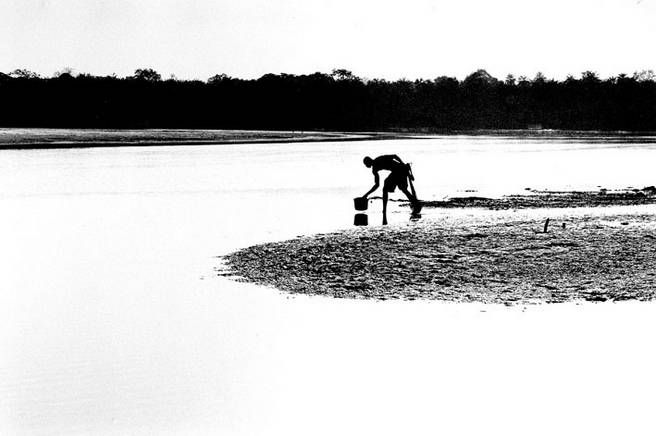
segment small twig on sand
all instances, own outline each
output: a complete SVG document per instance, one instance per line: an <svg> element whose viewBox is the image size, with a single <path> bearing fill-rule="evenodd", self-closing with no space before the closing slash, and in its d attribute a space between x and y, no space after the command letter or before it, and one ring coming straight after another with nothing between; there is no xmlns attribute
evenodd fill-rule
<svg viewBox="0 0 656 436"><path fill-rule="evenodd" d="M550 220L550 218L547 218L544 225L544 231L542 232L547 233L548 231L548 227Z"/></svg>

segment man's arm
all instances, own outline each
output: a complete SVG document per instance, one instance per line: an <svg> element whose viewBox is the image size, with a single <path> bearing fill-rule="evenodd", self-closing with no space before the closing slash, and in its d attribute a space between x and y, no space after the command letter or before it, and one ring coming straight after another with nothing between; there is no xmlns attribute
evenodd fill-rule
<svg viewBox="0 0 656 436"><path fill-rule="evenodd" d="M376 190L379 186L379 175L377 171L375 173L374 171L375 182L374 186L365 194L364 193L363 198L365 198Z"/></svg>

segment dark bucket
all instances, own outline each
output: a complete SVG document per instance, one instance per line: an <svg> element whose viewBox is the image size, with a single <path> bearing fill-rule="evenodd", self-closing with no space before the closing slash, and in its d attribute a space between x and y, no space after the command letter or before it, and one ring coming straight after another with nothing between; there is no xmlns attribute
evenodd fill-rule
<svg viewBox="0 0 656 436"><path fill-rule="evenodd" d="M368 206L368 199L363 197L358 197L360 198L354 198L354 206L356 210L361 211L367 210Z"/></svg>
<svg viewBox="0 0 656 436"><path fill-rule="evenodd" d="M368 218L367 214L358 213L360 214L354 214L354 225L357 226L367 226L368 224Z"/></svg>

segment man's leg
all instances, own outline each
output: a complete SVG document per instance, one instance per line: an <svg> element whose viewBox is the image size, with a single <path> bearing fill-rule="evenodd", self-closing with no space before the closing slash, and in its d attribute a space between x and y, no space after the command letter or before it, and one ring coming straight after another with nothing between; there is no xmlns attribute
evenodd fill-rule
<svg viewBox="0 0 656 436"><path fill-rule="evenodd" d="M414 204L418 202L418 199L410 193L407 189L407 188L399 186L399 188L406 196L411 203Z"/></svg>
<svg viewBox="0 0 656 436"><path fill-rule="evenodd" d="M412 210L412 214L418 216L422 208L422 205L420 201L405 188L403 187L399 187L400 189L406 196L411 203Z"/></svg>

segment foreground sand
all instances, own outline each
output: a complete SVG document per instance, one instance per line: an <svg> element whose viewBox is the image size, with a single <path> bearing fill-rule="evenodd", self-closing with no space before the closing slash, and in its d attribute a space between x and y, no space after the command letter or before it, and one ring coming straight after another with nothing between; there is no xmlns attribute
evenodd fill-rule
<svg viewBox="0 0 656 436"><path fill-rule="evenodd" d="M508 210L481 213L478 217L475 208L467 219L446 214L442 219L397 226L356 229L249 247L225 257L229 272L244 280L278 288L288 292L348 298L397 299L430 299L451 301L514 304L539 302L649 300L656 298L656 223L653 206L635 206L630 211L622 207L585 209L585 213L569 214L561 209L559 217L551 220L546 234L544 214L520 215Z"/></svg>

